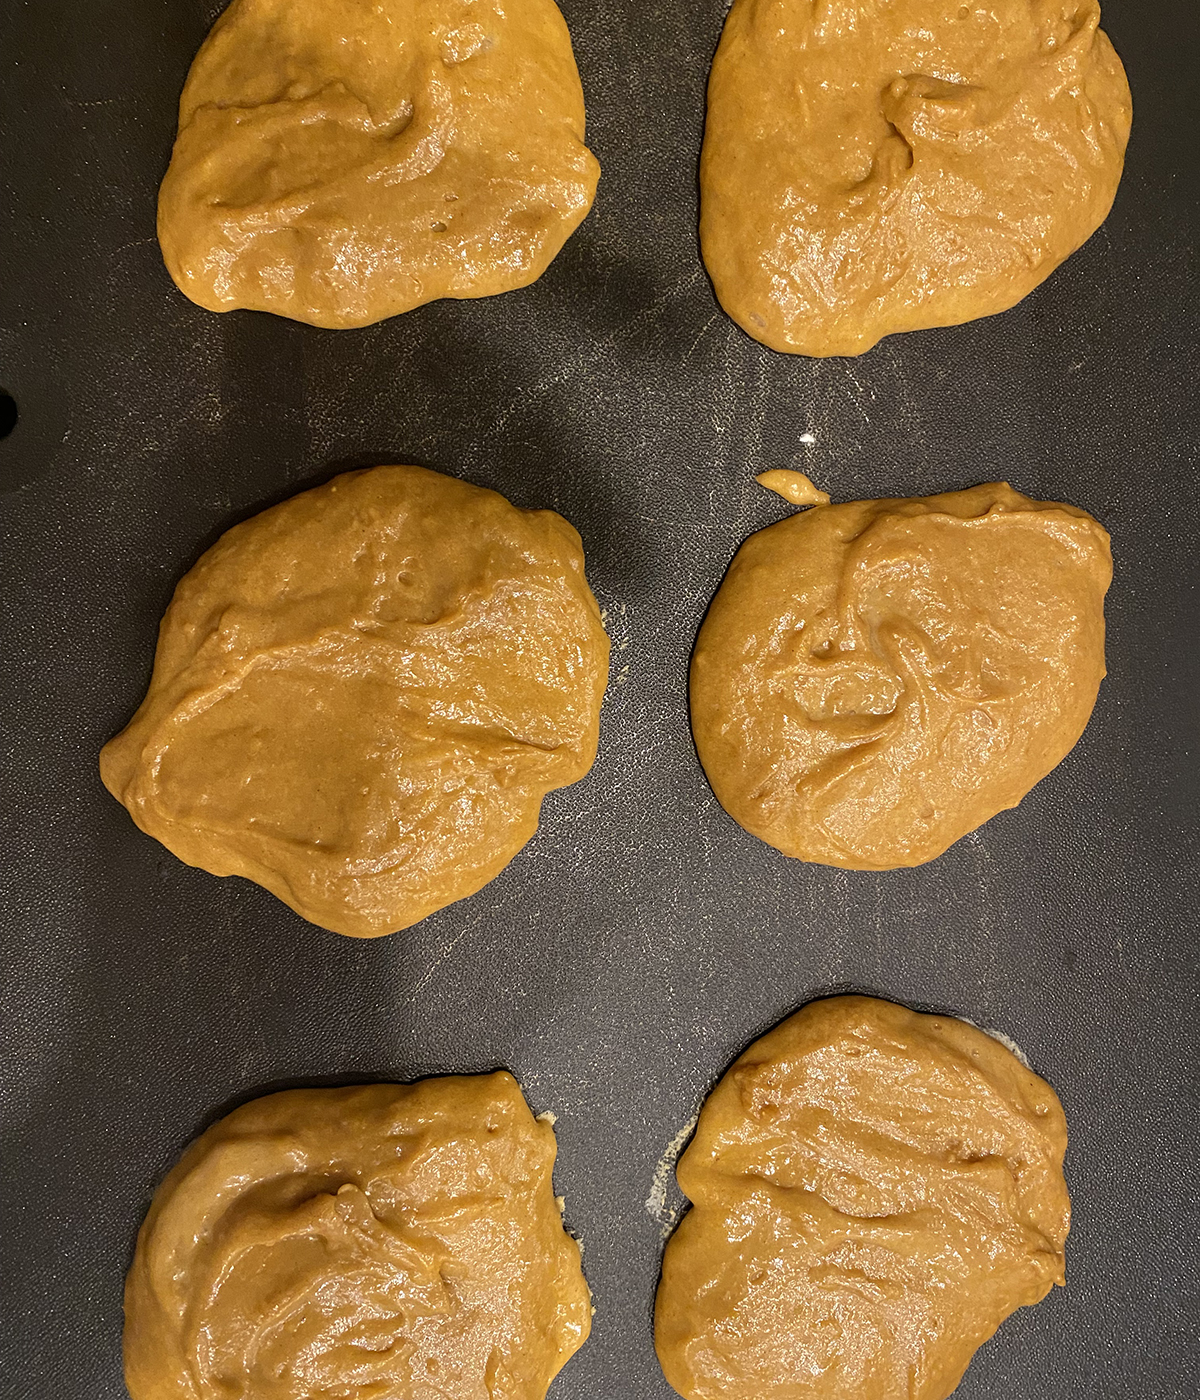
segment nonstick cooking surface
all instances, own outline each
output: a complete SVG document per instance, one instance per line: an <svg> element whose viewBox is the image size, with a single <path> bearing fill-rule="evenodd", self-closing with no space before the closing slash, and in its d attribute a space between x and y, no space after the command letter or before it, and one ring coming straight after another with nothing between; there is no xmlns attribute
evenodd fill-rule
<svg viewBox="0 0 1200 1400"><path fill-rule="evenodd" d="M1090 243L1015 311L956 329L892 338L862 359L821 362L773 355L720 313L698 258L696 173L706 78L723 6L566 2L602 176L595 210L534 287L490 300L440 303L364 331L324 332L261 314L202 312L172 287L155 245L154 208L185 71L219 7L196 0L10 0L0 21L3 223L0 269L0 383L20 417L0 446L4 728L2 1141L4 1165L0 1395L18 1400L114 1400L121 1395L121 1291L137 1228L156 1185L190 1139L235 1104L280 1087L509 1067L536 1108L557 1111L559 1188L596 1298L593 1337L554 1384L552 1400L667 1400L652 1346L651 1307L675 1186L647 1209L660 1160L718 1076L750 1040L811 997L852 988L959 1015L1010 1034L1062 1097L1072 1134L1066 1169L1075 1207L1066 1289L1010 1319L974 1359L961 1400L1189 1400L1200 1392L1197 1047L1197 544L1195 268L1200 13L1192 0L1108 0L1104 22L1129 70L1136 115L1127 171L1112 217ZM99 783L96 754L142 698L161 614L177 579L226 527L338 470L383 462L418 462L560 511L579 528L615 649L598 761L589 778L548 798L539 835L492 886L402 934L364 944L311 927L258 887L186 868L132 824ZM1116 573L1108 604L1110 674L1083 740L1023 803L920 870L858 875L789 861L739 829L716 805L692 749L686 710L686 665L703 612L740 540L787 510L753 475L795 464L838 499L943 491L997 478L1089 509L1112 531Z"/></svg>

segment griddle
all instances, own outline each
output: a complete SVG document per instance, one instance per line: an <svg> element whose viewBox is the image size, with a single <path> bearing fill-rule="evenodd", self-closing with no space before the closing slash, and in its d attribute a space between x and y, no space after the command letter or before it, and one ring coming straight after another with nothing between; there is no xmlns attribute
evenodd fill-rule
<svg viewBox="0 0 1200 1400"><path fill-rule="evenodd" d="M596 1300L593 1337L553 1385L552 1400L669 1400L652 1347L651 1311L665 1229L680 1201L671 1176L654 1215L645 1206L663 1156L722 1071L753 1038L810 998L851 988L962 1016L1011 1035L1062 1097L1070 1125L1068 1287L1009 1320L975 1358L960 1400L1190 1400L1200 1392L1197 892L1198 585L1196 269L1199 12L1192 0L1107 0L1104 22L1130 72L1136 119L1124 183L1105 227L1037 292L1009 313L954 329L891 338L863 358L820 362L770 353L721 313L697 254L697 166L706 75L723 19L722 3L565 3L603 174L594 211L533 288L487 300L440 303L363 331L325 332L261 314L202 312L172 286L155 245L155 204L187 67L220 6L210 0L7 0L0 18L0 384L19 416L0 446L3 764L0 1395L18 1400L119 1400L122 1280L153 1189L192 1137L236 1104L281 1087L510 1068L535 1108L558 1113L557 1179ZM144 694L159 620L177 579L230 524L350 466L413 461L498 489L520 505L556 508L579 528L615 649L597 762L587 779L548 798L537 838L486 890L397 936L357 943L306 924L256 885L187 868L135 827L98 781L96 755ZM996 478L1091 510L1112 532L1116 575L1107 605L1109 674L1083 740L1023 802L921 869L860 875L790 861L737 828L712 798L689 738L686 665L705 609L741 539L787 512L753 475L794 465L839 499L942 491Z"/></svg>

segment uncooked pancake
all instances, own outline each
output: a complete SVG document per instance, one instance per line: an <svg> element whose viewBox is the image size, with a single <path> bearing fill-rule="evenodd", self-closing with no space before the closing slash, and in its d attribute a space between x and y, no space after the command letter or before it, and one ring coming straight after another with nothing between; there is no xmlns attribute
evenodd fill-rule
<svg viewBox="0 0 1200 1400"><path fill-rule="evenodd" d="M415 1084L290 1091L258 1099L223 1118L192 1145L158 1190L140 1233L125 1292L125 1373L131 1400L314 1400L318 1397L388 1400L542 1400L551 1380L589 1335L591 1307L577 1244L565 1233L551 1181L556 1146L551 1126L533 1118L512 1076L499 1074L431 1079Z"/></svg>
<svg viewBox="0 0 1200 1400"><path fill-rule="evenodd" d="M860 354L893 332L955 324L1005 310L1030 292L1090 236L1108 215L1121 175L1131 120L1130 94L1121 63L1099 25L1096 0L834 0L734 0L713 65L701 166L701 240L704 259L722 306L749 334L776 350L819 356Z"/></svg>
<svg viewBox="0 0 1200 1400"><path fill-rule="evenodd" d="M687 1400L942 1400L954 1389L976 1350L1014 1309L1035 1303L1064 1280L1064 1248L1071 1208L1062 1172L1067 1127L1055 1093L995 1039L953 1018L922 1015L870 997L841 997L810 1004L751 1046L724 1076L703 1107L693 1141L678 1164L678 1182L693 1206L666 1247L656 1310L656 1348L668 1381Z"/></svg>
<svg viewBox="0 0 1200 1400"><path fill-rule="evenodd" d="M158 236L169 273L188 298L213 311L252 308L331 328L364 326L436 299L487 296L527 285L539 277L592 205L600 167L584 144L584 102L567 26L551 0L234 0L215 25L192 66L180 103L178 136L159 198Z"/></svg>
<svg viewBox="0 0 1200 1400"><path fill-rule="evenodd" d="M218 875L241 874L265 886L307 919L344 934L366 937L389 933L479 889L505 866L535 832L544 794L584 776L594 760L609 644L585 578L580 536L555 512L518 510L497 494L418 467L390 466L340 476L230 529L181 581L162 622L150 689L130 725L101 752L102 779L142 828L187 862Z"/></svg>
<svg viewBox="0 0 1200 1400"><path fill-rule="evenodd" d="M1012 807L1071 750L1088 722L1105 669L1103 600L1112 576L1108 534L1091 516L1071 506L1033 501L1002 483L924 498L878 500L817 507L756 533L740 548L701 629L691 667L691 712L698 753L718 800L744 828L790 856L851 869L886 869L928 862L1002 809Z"/></svg>

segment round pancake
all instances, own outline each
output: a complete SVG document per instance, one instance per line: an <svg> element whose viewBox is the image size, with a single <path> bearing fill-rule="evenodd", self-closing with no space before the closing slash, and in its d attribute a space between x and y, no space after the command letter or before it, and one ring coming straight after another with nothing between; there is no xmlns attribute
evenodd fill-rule
<svg viewBox="0 0 1200 1400"><path fill-rule="evenodd" d="M693 1206L666 1247L656 1309L656 1348L669 1383L688 1400L942 1400L955 1388L975 1351L1014 1309L1035 1303L1064 1280L1064 1249L1071 1209L1062 1171L1067 1125L1054 1092L996 1040L963 1022L856 995L812 1003L750 1046L708 1097L676 1175Z"/></svg>
<svg viewBox="0 0 1200 1400"><path fill-rule="evenodd" d="M584 100L566 25L553 0L234 0L217 22L193 63L180 103L178 136L159 198L158 236L169 273L186 296L210 311L256 308L331 329L364 326L440 298L484 297L527 285L539 277L592 206L600 167L584 144Z"/></svg>
<svg viewBox="0 0 1200 1400"><path fill-rule="evenodd" d="M307 919L341 933L367 938L404 928L488 883L533 836L545 792L577 781L593 764L610 648L586 579L579 535L554 512L519 510L494 493L413 465L347 473L229 530L180 582L162 623L150 688L134 719L101 753L102 779L139 825L186 862L219 875L241 874L265 886Z"/></svg>
<svg viewBox="0 0 1200 1400"><path fill-rule="evenodd" d="M699 755L720 804L747 830L792 857L848 868L880 870L928 862L1004 808L1014 807L1073 747L1088 722L1105 669L1103 600L1112 575L1108 535L1094 519L1072 506L1034 501L1001 483L926 498L890 499L817 507L752 535L738 552L700 630L691 668L691 721Z"/></svg>
<svg viewBox="0 0 1200 1400"><path fill-rule="evenodd" d="M191 1146L160 1187L142 1227L125 1289L125 1372L131 1400L312 1400L316 1397L440 1397L473 1400L483 1395L542 1400L552 1378L589 1336L591 1299L581 1271L579 1246L565 1233L551 1180L556 1144L551 1126L533 1118L512 1076L499 1074L429 1079L410 1086L380 1084L351 1088L294 1090L258 1099L224 1117Z"/></svg>
<svg viewBox="0 0 1200 1400"><path fill-rule="evenodd" d="M1029 293L1091 235L1108 214L1121 176L1131 120L1131 97L1120 61L1099 25L1096 0L904 0L734 0L711 71L701 170L701 240L704 259L723 309L751 335L776 350L815 356L858 355L894 332L955 324L1005 310Z"/></svg>

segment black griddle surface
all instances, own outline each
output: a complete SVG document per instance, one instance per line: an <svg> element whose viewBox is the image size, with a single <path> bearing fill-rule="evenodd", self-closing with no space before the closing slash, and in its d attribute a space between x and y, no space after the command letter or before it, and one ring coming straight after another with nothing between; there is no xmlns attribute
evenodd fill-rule
<svg viewBox="0 0 1200 1400"><path fill-rule="evenodd" d="M154 206L185 72L219 6L191 0L8 0L0 17L0 381L21 415L0 448L3 746L2 964L0 1394L19 1400L118 1400L122 1289L137 1227L158 1182L192 1136L235 1104L279 1087L509 1067L536 1108L558 1112L558 1173L597 1305L593 1337L553 1386L552 1400L667 1400L649 1321L664 1228L645 1208L658 1162L716 1078L751 1039L812 996L853 988L968 1017L1011 1034L1062 1097L1073 1137L1066 1167L1075 1207L1066 1289L1013 1317L978 1355L958 1393L964 1400L1187 1400L1200 1393L1197 1045L1198 535L1196 274L1199 11L1191 0L1108 0L1104 23L1129 69L1136 112L1127 172L1110 221L1050 282L1010 313L956 329L894 338L859 360L782 358L752 342L719 311L698 258L696 173L706 78L723 6L565 2L588 102L589 142L604 167L595 210L537 285L496 299L434 305L362 332L323 332L264 315L204 313L173 289L155 245ZM547 800L540 834L491 886L404 934L363 944L309 926L256 886L188 869L136 829L97 778L96 755L143 695L159 618L179 576L227 526L347 466L415 461L560 511L580 529L615 648L599 757L591 776ZM942 491L996 478L1091 510L1112 532L1116 574L1108 605L1110 673L1083 741L1025 801L921 870L857 875L791 862L741 831L718 807L695 760L686 712L686 665L703 612L740 540L786 512L753 474L797 464L838 499Z"/></svg>

